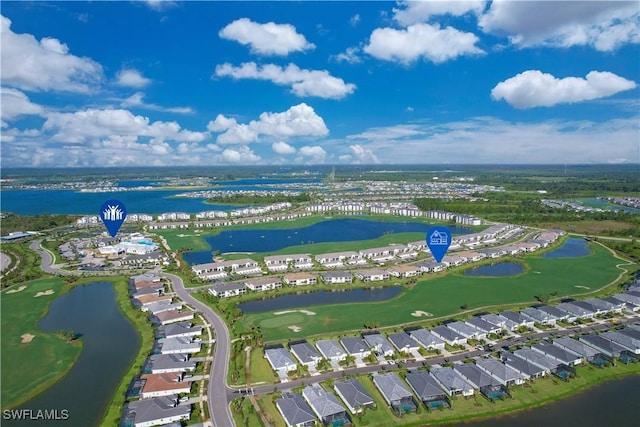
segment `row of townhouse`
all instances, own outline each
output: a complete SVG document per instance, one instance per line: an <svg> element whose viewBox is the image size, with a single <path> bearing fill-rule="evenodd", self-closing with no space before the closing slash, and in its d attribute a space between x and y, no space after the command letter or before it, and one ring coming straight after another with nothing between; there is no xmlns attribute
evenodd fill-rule
<svg viewBox="0 0 640 427"><path fill-rule="evenodd" d="M96 215L90 215L88 216L84 216L76 220L76 226L95 226L103 224L100 217ZM124 222L130 223L149 222L153 221L153 215L134 213L129 213L125 218Z"/></svg>
<svg viewBox="0 0 640 427"><path fill-rule="evenodd" d="M209 218L203 221L199 218L195 221L177 221L160 222L159 218L157 222L153 222L148 225L150 230L187 229L192 225L196 228L203 228L218 227L236 225L243 225L261 223L294 219L311 215L311 212L290 212L285 213L248 217L244 217L221 219Z"/></svg>
<svg viewBox="0 0 640 427"><path fill-rule="evenodd" d="M232 273L239 275L261 275L263 272L261 268L257 262L249 258L241 258L243 259L224 261L220 261L202 264L196 264L192 266L192 270L198 277L209 280L215 280L227 277Z"/></svg>
<svg viewBox="0 0 640 427"><path fill-rule="evenodd" d="M196 370L197 362L190 357L201 350L201 336L203 328L192 323L193 311L184 309L182 301L174 301L172 296L165 294L165 286L161 278L155 274L148 273L129 277L130 294L134 305L144 312L149 313L155 328L155 340L151 354L147 358L139 375L134 378L126 393L127 402L122 409L121 425L129 425L141 427L179 423L190 420L191 405L179 401L179 394L190 394L192 384L195 379L192 373Z"/></svg>

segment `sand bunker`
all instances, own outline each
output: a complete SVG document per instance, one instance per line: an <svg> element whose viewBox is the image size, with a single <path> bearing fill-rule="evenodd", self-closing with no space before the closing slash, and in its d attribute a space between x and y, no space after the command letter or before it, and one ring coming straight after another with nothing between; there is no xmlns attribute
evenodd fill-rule
<svg viewBox="0 0 640 427"><path fill-rule="evenodd" d="M297 312L308 315L309 316L316 315L316 313L308 310L300 309L302 310L288 310L276 312L274 312L274 315L279 315L291 313L297 313Z"/></svg>
<svg viewBox="0 0 640 427"><path fill-rule="evenodd" d="M26 286L23 285L15 289L13 289L6 291L7 294L11 294L23 291L25 288L26 290Z"/></svg>
<svg viewBox="0 0 640 427"><path fill-rule="evenodd" d="M288 326L288 329L292 330L294 332L299 332L303 329L302 328L298 326L292 325L293 326Z"/></svg>
<svg viewBox="0 0 640 427"><path fill-rule="evenodd" d="M420 316L428 317L432 317L433 315L434 314L427 312L418 310L411 313L411 315L415 317L422 317Z"/></svg>
<svg viewBox="0 0 640 427"><path fill-rule="evenodd" d="M21 335L21 343L30 343L33 339L36 336L28 333L25 334Z"/></svg>
<svg viewBox="0 0 640 427"><path fill-rule="evenodd" d="M574 287L579 288L586 289L590 289L590 287L581 285L574 285Z"/></svg>
<svg viewBox="0 0 640 427"><path fill-rule="evenodd" d="M41 292L39 292L34 295L34 297L37 297L51 295L55 293L55 291L51 289Z"/></svg>

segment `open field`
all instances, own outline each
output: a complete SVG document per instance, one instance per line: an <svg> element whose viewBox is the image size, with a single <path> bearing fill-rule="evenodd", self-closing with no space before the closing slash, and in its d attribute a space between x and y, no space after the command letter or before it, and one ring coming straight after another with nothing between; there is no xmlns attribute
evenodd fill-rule
<svg viewBox="0 0 640 427"><path fill-rule="evenodd" d="M155 230L154 233L163 236L167 241L172 250L207 250L211 249L203 238L204 237L216 235L225 230L243 229L283 229L305 227L325 220L346 218L353 219L362 219L374 221L393 222L422 222L426 224L443 224L445 223L421 218L400 217L389 215L357 215L342 216L338 215L332 216L314 215L312 216L299 218L291 220L277 221L255 224L230 226L207 229L203 229L201 233L191 229L173 230ZM478 230L486 228L486 226L474 227L469 226L468 229Z"/></svg>
<svg viewBox="0 0 640 427"><path fill-rule="evenodd" d="M54 383L66 374L80 354L82 346L81 341L68 342L54 333L43 332L37 325L39 321L47 312L50 303L72 287L58 278L47 278L24 283L25 288L21 292L6 293L1 297L2 320L2 332L0 340L2 351L1 377L2 383L1 399L3 409L16 406L34 396ZM22 335L32 335L30 342L22 343ZM40 292L40 297L34 298ZM46 292L53 290L53 294Z"/></svg>
<svg viewBox="0 0 640 427"><path fill-rule="evenodd" d="M289 322L284 322L284 317L275 315L271 312L246 315L241 320L243 327L260 326L265 341L279 340L333 332L361 329L366 321L374 320L384 327L419 321L411 312L423 311L433 314L434 318L454 315L463 312L461 306L466 305L466 310L471 310L500 305L536 302L536 295L557 293L557 298L593 292L616 280L623 270L615 265L624 263L619 259L615 258L609 250L597 244L590 244L591 254L585 257L548 259L533 255L523 258L526 270L522 275L507 277L469 277L459 273L449 273L445 276L435 277L420 280L417 285L395 298L383 302L339 304L304 307L318 314L314 316L287 315ZM299 326L302 332L296 333L289 329L291 325ZM375 320L370 316L375 312Z"/></svg>
<svg viewBox="0 0 640 427"><path fill-rule="evenodd" d="M606 235L610 232L619 232L625 230L631 230L638 225L630 222L610 220L570 220L568 221L546 222L538 224L539 227L550 229L561 229L573 233L592 235Z"/></svg>

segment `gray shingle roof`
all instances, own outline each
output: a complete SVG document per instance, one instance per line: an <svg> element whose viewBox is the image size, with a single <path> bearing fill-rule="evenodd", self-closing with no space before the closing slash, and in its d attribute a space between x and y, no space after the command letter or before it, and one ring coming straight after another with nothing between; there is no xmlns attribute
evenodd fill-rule
<svg viewBox="0 0 640 427"><path fill-rule="evenodd" d="M562 337L554 340L553 344L559 347L567 349L585 358L589 358L595 356L601 352L588 345L584 343L574 339L567 337Z"/></svg>
<svg viewBox="0 0 640 427"><path fill-rule="evenodd" d="M608 355L616 357L620 354L621 351L625 350L625 348L616 343L601 336L593 334L588 334L580 337L580 341L585 343Z"/></svg>
<svg viewBox="0 0 640 427"><path fill-rule="evenodd" d="M407 374L406 379L407 382L416 394L421 400L428 400L445 394L434 379L426 371L412 371Z"/></svg>
<svg viewBox="0 0 640 427"><path fill-rule="evenodd" d="M286 349L279 347L278 348L266 349L265 354L268 359L271 363L274 369L278 370L292 365L296 365L296 363Z"/></svg>
<svg viewBox="0 0 640 427"><path fill-rule="evenodd" d="M179 370L193 370L197 366L195 361L186 360L186 356L183 354L155 354L150 356L145 363L145 370L151 371L152 370L181 369Z"/></svg>
<svg viewBox="0 0 640 427"><path fill-rule="evenodd" d="M364 335L363 337L365 341L374 350L382 353L393 352L393 347L389 342L383 335L379 334L370 334L368 335Z"/></svg>
<svg viewBox="0 0 640 427"><path fill-rule="evenodd" d="M361 338L357 337L344 337L339 340L343 346L349 354L354 354L364 352L369 352L370 350L366 343Z"/></svg>
<svg viewBox="0 0 640 427"><path fill-rule="evenodd" d="M387 373L385 374L373 374L373 381L385 398L388 403L390 402L399 401L405 398L413 396L403 383L396 373Z"/></svg>
<svg viewBox="0 0 640 427"><path fill-rule="evenodd" d="M389 340L398 350L403 350L411 348L418 348L419 346L416 341L412 340L408 334L404 331L387 335Z"/></svg>
<svg viewBox="0 0 640 427"><path fill-rule="evenodd" d="M515 381L522 376L514 369L508 366L496 359L492 358L488 358L486 359L479 359L475 362L478 367L485 370L495 377L499 379L504 382L511 381Z"/></svg>
<svg viewBox="0 0 640 427"><path fill-rule="evenodd" d="M494 325L482 319L483 318L472 316L474 317L471 317L465 321L466 323L470 324L477 329L484 332L490 332L498 328Z"/></svg>
<svg viewBox="0 0 640 427"><path fill-rule="evenodd" d="M440 345L444 343L444 341L436 336L428 330L421 328L422 329L413 330L408 334L421 345L426 348L433 347Z"/></svg>
<svg viewBox="0 0 640 427"><path fill-rule="evenodd" d="M302 394L316 414L320 419L332 416L332 415L344 413L345 409L334 394L327 391L317 384L303 388Z"/></svg>
<svg viewBox="0 0 640 427"><path fill-rule="evenodd" d="M532 345L532 349L543 353L563 363L568 364L573 363L581 357L572 352L551 344L545 343L540 343Z"/></svg>
<svg viewBox="0 0 640 427"><path fill-rule="evenodd" d="M165 418L172 418L177 416L188 417L191 411L190 405L181 405L175 406L175 396L167 396L150 399L146 399L130 402L125 407L123 418L133 418L135 424L145 423L156 421Z"/></svg>
<svg viewBox="0 0 640 427"><path fill-rule="evenodd" d="M529 322L529 320L524 317L519 313L512 311L506 311L499 313L499 315L508 319L514 322L518 325L521 325Z"/></svg>
<svg viewBox="0 0 640 427"><path fill-rule="evenodd" d="M502 356L504 360L506 365L509 366L525 375L530 376L535 376L539 375L546 370L525 360L519 357L512 353L503 353Z"/></svg>
<svg viewBox="0 0 640 427"><path fill-rule="evenodd" d="M322 355L326 358L341 357L346 356L347 353L345 351L338 343L337 341L333 340L320 340L316 342L316 346Z"/></svg>
<svg viewBox="0 0 640 427"><path fill-rule="evenodd" d="M276 401L276 405L289 425L296 425L311 422L315 422L316 418L314 415L312 410L300 394L296 393L283 393L282 397Z"/></svg>
<svg viewBox="0 0 640 427"><path fill-rule="evenodd" d="M514 354L538 366L547 370L555 369L560 363L549 357L543 354L529 348L524 348L514 351Z"/></svg>
<svg viewBox="0 0 640 427"><path fill-rule="evenodd" d="M316 361L322 358L319 352L314 348L307 342L303 342L290 345L291 352L303 363L311 363Z"/></svg>
<svg viewBox="0 0 640 427"><path fill-rule="evenodd" d="M464 339L464 337L451 329L450 329L445 326L438 326L434 328L433 327L432 332L436 334L443 339L446 340L452 341L457 340Z"/></svg>
<svg viewBox="0 0 640 427"><path fill-rule="evenodd" d="M444 387L448 390L454 392L458 390L466 390L473 389L472 385L467 382L462 376L453 369L449 367L443 367L435 366L431 368L430 374Z"/></svg>
<svg viewBox="0 0 640 427"><path fill-rule="evenodd" d="M163 332L164 337L169 337L186 333L198 332L197 336L201 334L203 328L200 326L194 326L189 322L181 322L159 327L158 330Z"/></svg>
<svg viewBox="0 0 640 427"><path fill-rule="evenodd" d="M479 332L477 329L472 326L462 322L458 321L446 324L446 327L461 335L465 337L469 337L473 336Z"/></svg>
<svg viewBox="0 0 640 427"><path fill-rule="evenodd" d="M355 408L373 404L374 402L372 397L356 379L352 378L343 381L338 381L334 383L334 387L352 408Z"/></svg>
<svg viewBox="0 0 640 427"><path fill-rule="evenodd" d="M472 385L476 388L484 387L485 386L496 385L497 381L493 377L482 370L474 364L466 363L456 364L453 369L458 372L463 377Z"/></svg>

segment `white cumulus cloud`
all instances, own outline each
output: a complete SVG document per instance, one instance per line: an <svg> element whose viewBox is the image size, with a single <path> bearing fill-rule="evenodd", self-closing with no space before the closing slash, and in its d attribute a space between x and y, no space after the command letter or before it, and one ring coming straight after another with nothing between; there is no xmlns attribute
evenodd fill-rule
<svg viewBox="0 0 640 427"><path fill-rule="evenodd" d="M357 47L348 47L345 51L331 57L338 62L345 62L353 64L362 62L359 56L360 49Z"/></svg>
<svg viewBox="0 0 640 427"><path fill-rule="evenodd" d="M152 80L143 76L138 70L132 69L122 69L117 73L116 80L116 84L120 86L132 88L142 88L147 86L152 83Z"/></svg>
<svg viewBox="0 0 640 427"><path fill-rule="evenodd" d="M504 100L511 105L517 108L529 108L543 106L549 107L557 104L578 102L606 97L636 87L636 83L609 72L590 71L585 78L577 77L568 77L560 79L550 74L535 70L528 70L497 84L490 93L494 100Z"/></svg>
<svg viewBox="0 0 640 427"><path fill-rule="evenodd" d="M219 31L219 36L224 39L236 41L241 44L250 46L252 52L261 55L270 55L285 56L292 52L310 50L315 48L315 45L307 41L304 35L298 33L295 27L289 24L277 24L273 22L269 22L264 24L254 22L247 18L241 18L229 24Z"/></svg>
<svg viewBox="0 0 640 427"><path fill-rule="evenodd" d="M245 146L243 146L238 149L225 149L222 153L222 157L223 161L227 163L242 164L255 164L261 160L260 156L256 155L252 150Z"/></svg>
<svg viewBox="0 0 640 427"><path fill-rule="evenodd" d="M600 51L612 51L625 44L640 44L640 9L636 1L493 1L487 13L480 18L479 25L485 32L509 37L511 43L523 47L528 47L541 45L557 47L590 46Z"/></svg>
<svg viewBox="0 0 640 427"><path fill-rule="evenodd" d="M322 147L318 146L304 146L299 149L299 156L297 161L311 164L324 163L327 153Z"/></svg>
<svg viewBox="0 0 640 427"><path fill-rule="evenodd" d="M221 133L217 138L217 144L245 144L258 141L261 136L272 138L286 138L302 136L326 136L329 132L323 119L315 113L314 109L304 103L291 107L286 111L277 113L265 112L260 115L258 120L252 120L248 124L238 123L236 119L218 115L215 120L209 122L207 129L211 132Z"/></svg>
<svg viewBox="0 0 640 427"><path fill-rule="evenodd" d="M283 141L279 141L272 144L272 149L275 153L280 154L292 154L296 152L296 149L292 146Z"/></svg>
<svg viewBox="0 0 640 427"><path fill-rule="evenodd" d="M22 116L35 115L43 115L45 111L42 106L31 102L27 96L22 92L16 89L0 87L0 117L3 123Z"/></svg>
<svg viewBox="0 0 640 427"><path fill-rule="evenodd" d="M101 65L91 59L77 56L70 54L67 45L54 38L42 38L39 42L32 34L16 34L11 29L11 20L0 15L0 37L2 41L2 49L0 49L0 67L3 85L13 86L23 90L87 93L96 89L103 77L103 73Z"/></svg>
<svg viewBox="0 0 640 427"><path fill-rule="evenodd" d="M399 8L393 8L394 18L399 24L406 26L421 22L427 22L431 16L444 15L460 16L470 12L478 15L483 11L486 4L486 0L479 0L431 1L398 1Z"/></svg>
<svg viewBox="0 0 640 427"><path fill-rule="evenodd" d="M189 114L194 112L192 108L188 107L164 107L156 104L144 102L144 98L145 94L141 92L137 92L126 99L121 103L121 107L127 108L134 107L150 110L180 114Z"/></svg>
<svg viewBox="0 0 640 427"><path fill-rule="evenodd" d="M353 163L364 164L374 164L380 162L378 158L371 149L365 148L358 144L352 145L349 148L352 154L351 156Z"/></svg>
<svg viewBox="0 0 640 427"><path fill-rule="evenodd" d="M284 68L274 64L267 64L259 67L254 61L235 67L228 63L216 66L215 75L219 77L231 77L235 79L250 79L267 80L279 85L290 86L293 93L297 96L302 97L313 96L322 98L339 99L353 92L357 88L353 83L346 83L341 79L331 75L325 70L311 70L301 69L293 63Z"/></svg>
<svg viewBox="0 0 640 427"><path fill-rule="evenodd" d="M375 29L370 36L369 44L364 47L365 52L376 58L388 61L397 61L407 64L422 58L435 63L441 63L465 55L479 55L485 52L475 45L479 40L477 36L472 33L463 32L451 27L441 28L436 24L414 24L405 29L383 28Z"/></svg>

